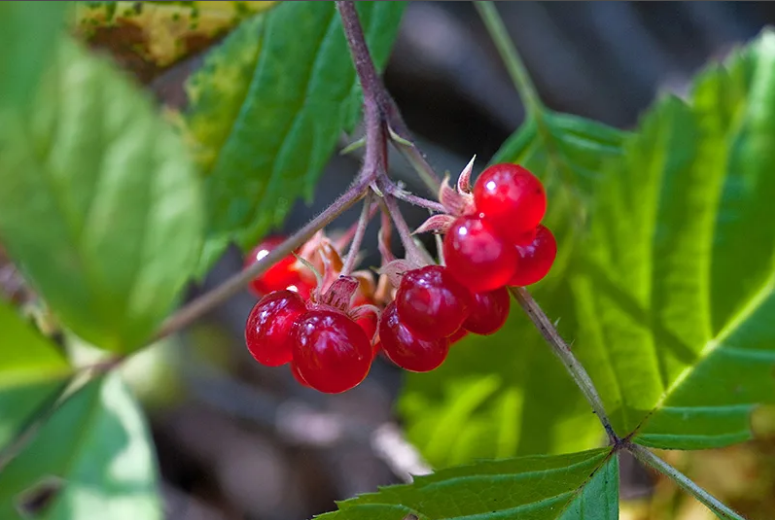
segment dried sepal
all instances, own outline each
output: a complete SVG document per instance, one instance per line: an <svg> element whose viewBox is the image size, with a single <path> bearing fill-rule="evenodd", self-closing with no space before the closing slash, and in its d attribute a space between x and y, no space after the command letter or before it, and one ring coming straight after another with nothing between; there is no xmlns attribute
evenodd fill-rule
<svg viewBox="0 0 775 520"><path fill-rule="evenodd" d="M445 234L451 226L455 219L452 215L442 214L434 215L429 218L412 233L415 234L430 232L437 234Z"/></svg>
<svg viewBox="0 0 775 520"><path fill-rule="evenodd" d="M449 214L456 216L466 215L475 213L475 207L472 193L461 193L456 189L452 188L449 183L449 176L446 176L439 190L438 197L439 202L443 205Z"/></svg>
<svg viewBox="0 0 775 520"><path fill-rule="evenodd" d="M387 276L391 284L395 287L399 287L403 274L406 272L416 268L413 264L406 260L399 259L389 262L380 269L379 274Z"/></svg>
<svg viewBox="0 0 775 520"><path fill-rule="evenodd" d="M476 157L475 154L463 170L458 178L457 187L458 192L462 194L471 194L471 187L470 180L473 168L473 165Z"/></svg>
<svg viewBox="0 0 775 520"><path fill-rule="evenodd" d="M356 292L359 287L360 283L355 277L349 276L339 276L330 286L324 294L320 302L331 306L346 312L349 310Z"/></svg>

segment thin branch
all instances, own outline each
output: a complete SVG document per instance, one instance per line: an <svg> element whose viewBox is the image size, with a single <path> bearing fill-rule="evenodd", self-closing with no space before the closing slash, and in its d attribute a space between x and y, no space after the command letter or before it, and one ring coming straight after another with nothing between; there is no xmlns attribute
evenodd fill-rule
<svg viewBox="0 0 775 520"><path fill-rule="evenodd" d="M475 5L495 44L518 91L527 110L532 113L540 112L543 106L536 89L519 55L493 2L487 1L475 1Z"/></svg>
<svg viewBox="0 0 775 520"><path fill-rule="evenodd" d="M402 190L402 189L396 187L394 188L391 187L389 194L397 198L405 201L416 206L422 207L438 213L447 213L447 210L441 203L420 197Z"/></svg>
<svg viewBox="0 0 775 520"><path fill-rule="evenodd" d="M621 442L616 434L606 413L601 399L589 375L560 335L551 321L526 289L521 288L510 288L511 293L549 344L553 351L561 360L569 373L587 399L604 428L612 444L617 445Z"/></svg>
<svg viewBox="0 0 775 520"><path fill-rule="evenodd" d="M385 194L384 199L385 205L390 216L397 229L406 254L407 260L420 265L426 265L435 263L428 253L415 242L412 236L412 232L399 209L395 198L391 195Z"/></svg>
<svg viewBox="0 0 775 520"><path fill-rule="evenodd" d="M409 132L404 123L399 110L391 98L387 115L389 127L389 132L392 143L396 148L405 158L415 170L420 178L432 193L437 193L442 181L438 174L437 174L427 161L416 145L409 136Z"/></svg>
<svg viewBox="0 0 775 520"><path fill-rule="evenodd" d="M365 198L362 211L358 220L354 235L341 271L341 276L347 276L351 274L354 268L365 233L370 219L371 211L373 205L373 192L369 191Z"/></svg>
<svg viewBox="0 0 775 520"><path fill-rule="evenodd" d="M164 322L162 326L153 339L155 341L187 326L213 308L217 306L236 294L252 280L277 262L297 249L313 236L317 231L325 227L362 198L375 178L373 174L363 176L325 210L259 261L233 276L219 286L189 303Z"/></svg>
<svg viewBox="0 0 775 520"><path fill-rule="evenodd" d="M360 220L351 225L344 233L335 240L334 245L339 252L344 251L352 241L356 233L360 223ZM367 217L370 222L372 220L379 210L379 204L372 204Z"/></svg>
<svg viewBox="0 0 775 520"><path fill-rule="evenodd" d="M676 482L679 486L692 495L722 519L729 520L745 520L743 517L722 503L699 486L694 481L660 458L650 450L640 445L632 443L626 443L625 448L633 454L639 461L652 468L666 475Z"/></svg>

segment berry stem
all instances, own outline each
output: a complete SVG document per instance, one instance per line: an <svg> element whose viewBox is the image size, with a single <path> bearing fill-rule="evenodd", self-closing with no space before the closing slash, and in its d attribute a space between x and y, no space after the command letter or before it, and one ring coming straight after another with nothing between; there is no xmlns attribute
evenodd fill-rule
<svg viewBox="0 0 775 520"><path fill-rule="evenodd" d="M435 263L429 254L415 242L412 233L399 208L395 197L386 193L383 198L388 212L398 231L400 238L405 250L407 260L420 266L428 265Z"/></svg>
<svg viewBox="0 0 775 520"><path fill-rule="evenodd" d="M425 208L438 213L447 213L447 209L442 204L438 202L423 198L407 192L401 189L394 184L391 184L389 194L395 197L395 198L403 200L417 206Z"/></svg>
<svg viewBox="0 0 775 520"><path fill-rule="evenodd" d="M742 516L726 506L706 491L699 486L691 479L663 460L656 455L650 450L640 445L632 443L625 443L624 447L631 453L641 462L650 467L669 477L674 481L682 488L689 493L715 513L719 518L727 520L745 520Z"/></svg>
<svg viewBox="0 0 775 520"><path fill-rule="evenodd" d="M530 77L525 66L520 57L493 2L489 1L476 1L474 3L485 25L499 52L528 112L535 114L543 111L543 105L538 95L537 90Z"/></svg>
<svg viewBox="0 0 775 520"><path fill-rule="evenodd" d="M522 287L513 287L509 290L542 335L565 366L567 370L584 395L603 426L611 443L615 446L622 442L616 434L606 413L601 399L589 375L560 335L551 321L526 289Z"/></svg>
<svg viewBox="0 0 775 520"><path fill-rule="evenodd" d="M360 219L352 225L335 241L335 246L337 250L342 251L350 245L357 231L360 224ZM371 221L379 210L379 205L372 203L367 216L368 221Z"/></svg>
<svg viewBox="0 0 775 520"><path fill-rule="evenodd" d="M349 276L353 271L362 242L372 214L371 211L372 207L376 207L373 203L373 193L370 189L365 198L362 211L358 220L353 238L343 265L340 276Z"/></svg>
<svg viewBox="0 0 775 520"><path fill-rule="evenodd" d="M376 176L375 169L368 170L365 165L358 180L326 209L259 261L233 276L217 287L187 304L165 321L153 339L155 341L187 326L213 308L219 305L237 293L253 279L298 248L308 240L319 230L329 224L363 197Z"/></svg>

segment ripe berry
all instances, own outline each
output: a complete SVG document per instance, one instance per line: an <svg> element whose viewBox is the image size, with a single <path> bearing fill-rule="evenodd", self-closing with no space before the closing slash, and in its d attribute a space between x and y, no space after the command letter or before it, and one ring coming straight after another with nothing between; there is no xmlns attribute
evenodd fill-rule
<svg viewBox="0 0 775 520"><path fill-rule="evenodd" d="M373 357L372 345L363 330L351 319L339 311L324 309L316 309L308 312L299 318L294 328L293 339L293 363L296 367L300 377L316 390L326 393L340 393L355 387L364 380L369 371Z"/></svg>
<svg viewBox="0 0 775 520"><path fill-rule="evenodd" d="M543 226L539 225L535 237L531 243L525 246L515 246L520 258L518 268L515 274L507 284L513 286L526 286L537 282L544 278L549 271L555 259L557 251L557 245L554 237L550 230Z"/></svg>
<svg viewBox="0 0 775 520"><path fill-rule="evenodd" d="M250 287L259 297L274 291L288 289L298 292L305 298L309 295L310 287L297 270L293 269L295 259L293 255L288 255L273 265L262 274L257 277L251 282ZM247 255L244 266L246 268L262 259L271 251L285 240L281 237L271 237L264 240Z"/></svg>
<svg viewBox="0 0 775 520"><path fill-rule="evenodd" d="M379 336L383 352L393 363L407 370L417 372L426 372L434 369L441 365L447 356L450 344L448 338L441 338L433 340L424 340L420 338L405 324L397 311L397 303L393 302L386 307L382 314L379 325Z"/></svg>
<svg viewBox="0 0 775 520"><path fill-rule="evenodd" d="M294 323L306 310L305 303L298 294L287 290L273 292L265 296L253 307L246 322L245 337L247 348L255 359L260 363L266 366L280 366L292 360L292 345L291 334Z"/></svg>
<svg viewBox="0 0 775 520"><path fill-rule="evenodd" d="M518 258L514 245L499 237L487 220L476 216L464 216L455 220L445 237L443 244L443 250L448 272L459 282L473 292L484 292L493 290L506 284L514 274L517 268Z"/></svg>
<svg viewBox="0 0 775 520"><path fill-rule="evenodd" d="M292 375L297 382L302 386L310 388L310 386L299 372L297 367L295 363L291 362L290 365Z"/></svg>
<svg viewBox="0 0 775 520"><path fill-rule="evenodd" d="M490 292L474 294L474 302L469 316L463 325L464 329L476 334L483 335L489 335L494 333L500 329L504 324L508 316L510 305L510 300L508 292L504 286L500 288Z"/></svg>
<svg viewBox="0 0 775 520"><path fill-rule="evenodd" d="M402 323L411 329L413 334L420 338L430 340L449 336L459 329L468 314L472 296L469 291L452 277L443 266L431 265L422 268L409 271L404 274L395 300L397 311L401 318Z"/></svg>
<svg viewBox="0 0 775 520"><path fill-rule="evenodd" d="M493 165L485 170L476 181L473 192L476 207L492 224L496 231L508 241L517 243L519 235L534 228L541 222L546 210L546 195L542 183L526 169L520 166L506 163Z"/></svg>
<svg viewBox="0 0 775 520"><path fill-rule="evenodd" d="M451 346L457 343L468 335L469 331L462 327L450 336L448 338L450 345Z"/></svg>

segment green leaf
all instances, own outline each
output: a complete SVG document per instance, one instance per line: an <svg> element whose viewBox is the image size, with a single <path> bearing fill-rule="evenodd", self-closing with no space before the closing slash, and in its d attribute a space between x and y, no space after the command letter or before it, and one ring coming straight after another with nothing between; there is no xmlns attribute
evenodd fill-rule
<svg viewBox="0 0 775 520"><path fill-rule="evenodd" d="M189 138L208 177L208 237L202 260L201 272L205 271L232 240L244 248L252 246L268 229L282 221L296 198L311 195L318 177L331 154L342 131L351 131L357 122L361 101L361 94L334 2L283 2L275 8L242 24L216 49L207 56L203 67L186 83L190 104L186 111L184 132ZM379 68L385 65L405 4L401 2L358 2L357 6L373 59Z"/></svg>
<svg viewBox="0 0 775 520"><path fill-rule="evenodd" d="M583 246L588 255L573 282L580 313L579 355L595 382L620 436L636 433L635 441L654 447L692 449L723 446L751 438L750 414L759 403L775 403L775 225L775 206L770 199L775 191L775 50L775 33L767 31L749 49L733 58L726 68L712 67L696 80L689 102L666 97L643 118L638 135L627 142L623 159L611 165L592 217L590 238Z"/></svg>
<svg viewBox="0 0 775 520"><path fill-rule="evenodd" d="M604 437L603 431L584 398L529 319L515 305L507 324L496 335L487 337L470 335L455 346L442 367L428 374L409 374L399 405L407 426L407 435L432 465L441 467L468 462L477 458L497 458L529 454L580 451L597 445ZM549 277L536 287L536 298L550 317L559 320L558 328L567 339L572 340L578 327L571 290L563 271L578 255L574 245L577 232L583 225L586 203L591 196L603 161L619 155L623 134L605 126L573 116L545 112L540 127L534 119L530 120L506 143L493 161L523 164L543 179L550 194L547 224L558 236L560 243L559 257Z"/></svg>
<svg viewBox="0 0 775 520"><path fill-rule="evenodd" d="M317 518L328 520L401 520L412 513L420 520L444 519L449 520L497 520L517 518L527 520L575 520L581 518L597 520L618 520L618 459L609 448L585 452L559 456L534 456L501 461L481 462L471 466L443 470L429 476L417 477L412 484L382 488L378 493L368 494L339 503L339 511L323 515Z"/></svg>
<svg viewBox="0 0 775 520"><path fill-rule="evenodd" d="M55 48L57 39L63 27L63 20L67 2L50 2L46 1L32 2L11 1L0 3L0 80L0 110L27 105L32 99L42 72L49 62Z"/></svg>
<svg viewBox="0 0 775 520"><path fill-rule="evenodd" d="M58 43L58 61L45 79L33 110L0 121L0 237L7 250L65 325L90 343L109 350L127 352L143 345L173 304L182 285L191 274L200 252L202 217L199 180L182 142L157 114L150 100L106 61L91 56L67 39Z"/></svg>
<svg viewBox="0 0 775 520"><path fill-rule="evenodd" d="M20 319L13 308L0 301L0 380L0 449L4 448L11 439L15 438L28 423L37 410L47 403L55 399L64 388L71 374L70 367L60 352Z"/></svg>
<svg viewBox="0 0 775 520"><path fill-rule="evenodd" d="M156 487L157 470L148 431L138 406L118 376L114 374L91 382L64 403L41 429L31 443L0 472L0 518L8 519L21 518L19 506L33 497L40 486L50 482L55 484L55 493L49 504L34 518L79 520L99 517L113 520L162 519L159 496Z"/></svg>

